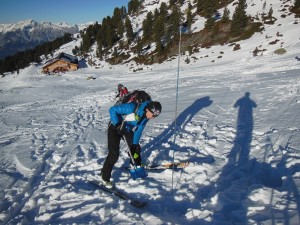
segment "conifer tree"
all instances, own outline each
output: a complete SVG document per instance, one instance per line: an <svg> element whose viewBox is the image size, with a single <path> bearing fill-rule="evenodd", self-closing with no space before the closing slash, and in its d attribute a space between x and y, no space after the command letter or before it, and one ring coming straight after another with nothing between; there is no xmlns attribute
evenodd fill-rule
<svg viewBox="0 0 300 225"><path fill-rule="evenodd" d="M122 19L125 19L127 15L127 11L125 6L123 6L121 7Z"/></svg>
<svg viewBox="0 0 300 225"><path fill-rule="evenodd" d="M127 16L125 20L125 26L128 42L129 40L129 43L133 40L134 36L134 34L131 22L128 16Z"/></svg>
<svg viewBox="0 0 300 225"><path fill-rule="evenodd" d="M217 5L217 1L215 0L205 0L204 3L204 10L206 15L214 15L212 14L216 11Z"/></svg>
<svg viewBox="0 0 300 225"><path fill-rule="evenodd" d="M263 4L263 10L265 10L266 6L266 0Z"/></svg>
<svg viewBox="0 0 300 225"><path fill-rule="evenodd" d="M135 13L137 12L139 8L141 3L140 4L139 0L131 0L128 4L128 13L130 14Z"/></svg>
<svg viewBox="0 0 300 225"><path fill-rule="evenodd" d="M187 26L190 33L191 29L192 23L193 21L193 17L191 9L192 7L190 3L189 4L189 5L187 13Z"/></svg>
<svg viewBox="0 0 300 225"><path fill-rule="evenodd" d="M164 16L162 17L167 18L168 14L168 8L166 3L164 2L162 2L159 10L159 15Z"/></svg>
<svg viewBox="0 0 300 225"><path fill-rule="evenodd" d="M139 36L137 40L136 50L138 54L139 56L141 51L142 51L143 43L143 42Z"/></svg>
<svg viewBox="0 0 300 225"><path fill-rule="evenodd" d="M155 21L154 23L153 30L154 39L156 43L157 49L158 54L161 54L163 49L162 46L162 42L161 44L162 39L165 34L164 32L165 28L165 22L163 18L163 16L159 16Z"/></svg>
<svg viewBox="0 0 300 225"><path fill-rule="evenodd" d="M272 23L273 17L273 11L272 7L271 7L268 13L268 17Z"/></svg>
<svg viewBox="0 0 300 225"><path fill-rule="evenodd" d="M271 18L273 17L273 11L272 7L271 7L268 14L268 17Z"/></svg>
<svg viewBox="0 0 300 225"><path fill-rule="evenodd" d="M160 15L160 14L157 8L154 10L154 15L153 16L155 22L156 20Z"/></svg>
<svg viewBox="0 0 300 225"><path fill-rule="evenodd" d="M112 47L113 45L113 40L114 32L111 23L111 18L108 16L102 20L102 42L103 46L108 47Z"/></svg>
<svg viewBox="0 0 300 225"><path fill-rule="evenodd" d="M102 47L103 49L102 44L100 41L97 46L97 53L96 53L98 58L102 59L102 53L103 55L102 51L103 51Z"/></svg>
<svg viewBox="0 0 300 225"><path fill-rule="evenodd" d="M113 37L114 41L118 40L118 39L123 37L124 30L123 21L123 12L122 8L116 8L115 7L113 16L111 20L111 25L113 33Z"/></svg>
<svg viewBox="0 0 300 225"><path fill-rule="evenodd" d="M122 20L121 20L118 25L117 28L117 34L118 34L120 38L123 38L124 30L124 25Z"/></svg>
<svg viewBox="0 0 300 225"><path fill-rule="evenodd" d="M217 7L217 2L218 4L217 0L198 0L196 4L197 8L197 12L200 13L205 16L211 15L216 11Z"/></svg>
<svg viewBox="0 0 300 225"><path fill-rule="evenodd" d="M114 31L115 29L116 37L114 37L114 39L118 39L123 37L124 30L123 21L123 17L122 13L123 13L121 8L116 8L115 7L114 12L112 19L112 27Z"/></svg>
<svg viewBox="0 0 300 225"><path fill-rule="evenodd" d="M78 55L80 52L79 48L77 47L79 46L75 46L75 47L72 51L73 55Z"/></svg>
<svg viewBox="0 0 300 225"><path fill-rule="evenodd" d="M177 5L173 5L171 15L170 13L169 24L169 31L171 36L175 36L173 37L176 38L179 36L179 30L181 23L182 15L180 9Z"/></svg>
<svg viewBox="0 0 300 225"><path fill-rule="evenodd" d="M96 35L97 51L97 57L99 57L100 58L102 54L103 44L103 35L102 37L103 32L102 29L103 31L103 26L101 25L98 30Z"/></svg>
<svg viewBox="0 0 300 225"><path fill-rule="evenodd" d="M226 7L225 7L221 21L222 23L226 23L229 22L230 18L229 15L230 17L230 12L228 8Z"/></svg>
<svg viewBox="0 0 300 225"><path fill-rule="evenodd" d="M114 11L112 19L112 23L113 27L116 27L114 28L118 27L119 24L121 20L122 22L122 13L121 9L117 8L115 8Z"/></svg>
<svg viewBox="0 0 300 225"><path fill-rule="evenodd" d="M148 40L150 39L152 35L153 23L153 15L151 11L147 14L145 21L144 19L143 24L143 38L144 40Z"/></svg>
<svg viewBox="0 0 300 225"><path fill-rule="evenodd" d="M107 29L105 33L106 33L106 42L109 48L110 46L110 49L113 45L113 38L112 31L112 27L109 25L108 27L107 25Z"/></svg>
<svg viewBox="0 0 300 225"><path fill-rule="evenodd" d="M247 6L246 1L247 0L239 0L239 2L235 10L233 15L231 29L231 33L233 36L237 36L241 34L244 30L246 27L248 23L248 18L245 10Z"/></svg>
<svg viewBox="0 0 300 225"><path fill-rule="evenodd" d="M91 47L93 43L93 38L92 40L93 35L93 31L91 26L89 26L86 31L82 38L81 49L84 53L85 53L89 52L90 48Z"/></svg>
<svg viewBox="0 0 300 225"><path fill-rule="evenodd" d="M212 15L208 17L205 23L205 29L209 30L207 31L212 31L213 28L215 24L215 20L213 16Z"/></svg>

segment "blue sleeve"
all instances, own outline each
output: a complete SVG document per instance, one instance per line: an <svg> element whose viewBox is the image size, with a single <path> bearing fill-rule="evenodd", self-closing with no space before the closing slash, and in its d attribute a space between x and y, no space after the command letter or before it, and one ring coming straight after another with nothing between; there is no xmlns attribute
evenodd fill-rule
<svg viewBox="0 0 300 225"><path fill-rule="evenodd" d="M137 127L135 131L134 132L133 139L132 143L135 144L139 144L139 141L141 137L143 131L148 121L149 120L145 118Z"/></svg>
<svg viewBox="0 0 300 225"><path fill-rule="evenodd" d="M136 105L135 103L126 103L128 104L123 104L114 106L109 109L109 112L112 124L115 125L123 120L122 115L127 115L134 112Z"/></svg>

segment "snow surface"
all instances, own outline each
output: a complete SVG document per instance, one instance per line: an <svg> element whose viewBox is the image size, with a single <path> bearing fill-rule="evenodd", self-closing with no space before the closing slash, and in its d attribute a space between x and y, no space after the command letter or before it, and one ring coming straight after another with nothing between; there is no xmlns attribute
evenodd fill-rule
<svg viewBox="0 0 300 225"><path fill-rule="evenodd" d="M299 24L293 23L298 20L292 14L282 19L280 1L273 1L278 5L275 25L265 25L265 31L255 34L253 38L239 42L241 50L233 52L233 46L227 45L203 49L192 56L183 54L180 58L178 108L176 134L174 139L175 98L178 59L150 66L137 65L133 63L115 66L101 62L101 70L87 66L77 71L55 76L46 76L40 73L40 65L32 65L16 74L0 78L0 145L1 149L0 180L0 224L296 224L300 224L300 169L300 132L300 92L300 63L294 59L299 56L300 44ZM113 173L113 179L118 188L149 204L143 209L138 209L85 183L90 178L99 179L100 170L107 154L106 130L109 119L108 109L115 103L116 87L120 82L130 90L142 89L150 93L153 99L161 102L163 107L162 115L148 123L141 140L144 162L154 164L172 161L173 153L176 161L189 161L190 165L186 169L149 172L147 179L133 181L123 167L128 166L129 162L124 142L121 146L121 154ZM60 49L68 54L77 42L71 42ZM265 50L261 56L253 57L252 51L258 46ZM274 51L283 46L288 52L283 55L275 55ZM277 39L281 40L274 45L268 43ZM185 62L187 57L191 59L189 65ZM144 70L132 71L139 68Z"/></svg>

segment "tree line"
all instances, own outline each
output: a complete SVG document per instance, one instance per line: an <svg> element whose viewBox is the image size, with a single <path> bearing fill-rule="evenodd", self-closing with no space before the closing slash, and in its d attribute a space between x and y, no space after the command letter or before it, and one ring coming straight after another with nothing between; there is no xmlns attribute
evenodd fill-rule
<svg viewBox="0 0 300 225"><path fill-rule="evenodd" d="M83 55L89 52L93 44L97 43L97 57L101 58L108 50L125 36L127 41L125 44L129 45L134 41L136 41L138 46L141 46L146 43L152 41L156 42L158 51L161 52L163 46L173 38L178 36L179 28L182 18L182 14L179 7L184 3L184 0L170 0L171 10L172 11L169 15L167 5L164 1L161 5L160 9L156 9L153 15L151 11L148 13L142 28L144 32L142 39L137 38L137 32L134 32L132 24L129 18L129 15L133 15L141 11L142 1L138 0L131 0L128 4L128 12L125 7L115 9L112 17L108 16L102 20L101 24L97 23L88 27L85 32L81 34L82 38L81 46L76 46L73 50L73 54L79 54ZM166 37L166 41L162 42L163 37ZM190 16L190 24L193 22Z"/></svg>
<svg viewBox="0 0 300 225"><path fill-rule="evenodd" d="M169 0L169 4L162 2L160 6L153 12L149 11L142 23L143 36L139 36L133 31L133 27L128 15L134 15L142 10L142 1L138 0L131 0L128 4L128 12L125 7L115 9L112 17L109 16L103 19L101 24L97 23L88 27L85 32L81 34L82 38L82 42L80 46L76 46L73 50L73 54L78 54L82 55L87 54L95 43L97 44L97 57L101 58L118 42L125 36L127 41L122 44L128 47L134 40L136 45L134 49L139 55L144 47L153 42L156 44L156 51L158 55L162 54L170 48L178 40L180 27L185 27L185 33L190 33L195 14L206 17L205 28L209 31L213 30L217 19L216 16L217 10L233 0L194 0L194 6L189 0L186 12L181 12L180 8L187 0ZM239 0L238 4L234 13L232 21L231 22L229 17L230 13L226 6L221 20L222 23L232 22L231 30L232 36L237 36L241 34L247 26L249 18L246 14L246 0ZM196 14L192 13L192 11L196 6Z"/></svg>
<svg viewBox="0 0 300 225"><path fill-rule="evenodd" d="M41 62L41 56L44 55L47 57L50 53L51 57L53 57L53 52L61 46L73 40L71 34L67 33L62 37L58 38L53 41L44 43L30 50L19 52L12 56L9 56L0 61L0 74L4 75L6 71L7 72L19 72L19 70L28 66L32 63L34 62L39 63Z"/></svg>

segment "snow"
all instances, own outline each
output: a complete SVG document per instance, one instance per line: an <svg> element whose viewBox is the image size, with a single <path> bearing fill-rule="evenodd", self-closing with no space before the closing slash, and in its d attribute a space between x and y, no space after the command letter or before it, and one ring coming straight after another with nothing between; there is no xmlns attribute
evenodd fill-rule
<svg viewBox="0 0 300 225"><path fill-rule="evenodd" d="M0 78L0 144L1 148L0 185L0 221L4 224L296 224L300 224L299 205L300 201L299 194L300 180L299 164L300 124L299 109L300 64L295 58L300 53L299 30L293 15L281 18L281 1L273 1L272 6L277 19L274 25L266 25L264 33L256 33L253 38L239 42L241 50L233 52L233 46L225 45L202 49L192 56L184 55L180 56L179 91L176 137L174 139L174 128L177 67L177 59L150 66L130 64L111 66L103 62L100 70L88 66L77 71L54 76L46 76L40 73L41 65L32 65L16 74ZM162 102L163 111L159 117L149 122L142 136L143 158L146 163L155 164L172 161L174 153L175 161L191 161L185 169L148 172L149 176L142 180L132 180L126 170L121 169L129 164L125 144L121 142L121 154L113 173L113 180L119 189L149 204L143 209L137 209L119 199L94 188L84 182L89 179L99 179L100 170L107 154L106 130L109 119L108 109L115 103L116 87L121 82L130 90L142 89L150 93L153 99ZM79 40L63 46L56 54L63 51L69 53ZM252 50L261 45L266 51L261 55L253 57ZM252 15L262 11L262 1L253 6ZM288 51L283 55L273 54L281 46ZM268 44L275 39L281 39L276 45ZM186 57L192 57L189 64L185 63ZM234 104L239 101L244 103L235 108ZM88 81L89 75L97 79ZM278 31L284 36L275 37ZM198 22L197 27L203 26L203 22ZM136 72L132 71L137 68L144 68ZM250 107L253 101L257 107Z"/></svg>

